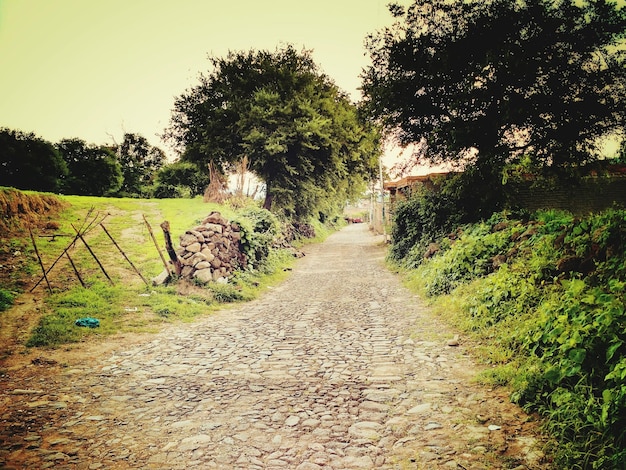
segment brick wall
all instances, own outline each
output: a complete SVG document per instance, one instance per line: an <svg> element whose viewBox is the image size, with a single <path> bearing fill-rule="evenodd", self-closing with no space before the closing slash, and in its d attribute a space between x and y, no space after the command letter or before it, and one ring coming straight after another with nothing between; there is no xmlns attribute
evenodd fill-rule
<svg viewBox="0 0 626 470"><path fill-rule="evenodd" d="M530 210L545 209L562 209L570 211L575 214L582 214L600 211L604 209L616 206L622 208L626 208L626 176L619 175L607 177L588 177L579 182L554 184L550 186L542 186L535 184L531 181L523 183L510 183L505 186L508 208L522 208Z"/></svg>

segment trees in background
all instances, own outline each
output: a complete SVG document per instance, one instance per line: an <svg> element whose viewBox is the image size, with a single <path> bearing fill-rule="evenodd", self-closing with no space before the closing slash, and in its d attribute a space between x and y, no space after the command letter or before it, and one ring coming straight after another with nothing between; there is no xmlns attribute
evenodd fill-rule
<svg viewBox="0 0 626 470"><path fill-rule="evenodd" d="M367 46L373 64L363 72L364 104L368 111L404 144L426 141L427 149L424 158L434 162L471 162L484 167L500 168L504 164L522 157L539 165L557 167L581 164L595 157L603 136L622 134L624 127L624 100L626 93L624 68L626 9L608 0L498 0L480 1L418 0L405 9L397 5L389 6L396 24L369 36Z"/></svg>
<svg viewBox="0 0 626 470"><path fill-rule="evenodd" d="M30 133L2 128L0 132L0 186L9 186L21 189L78 195L152 197L155 188L158 172L165 164L166 157L163 151L157 147L150 145L144 137L138 134L126 133L121 144L112 146L88 144L80 138L63 139L55 145ZM201 194L203 190L196 187L206 183L207 178L187 171L175 177L177 185L189 186L194 194Z"/></svg>
<svg viewBox="0 0 626 470"><path fill-rule="evenodd" d="M203 169L209 164L224 173L231 172L246 156L249 170L264 182L266 195L264 207L276 209L293 218L305 218L336 201L343 201L363 191L365 181L375 170L379 155L378 136L375 128L360 119L356 108L328 77L321 74L308 51L299 53L290 45L272 52L267 51L231 52L226 58L211 58L212 72L200 76L200 83L176 99L170 126L164 136L178 147L182 161L195 163Z"/></svg>
<svg viewBox="0 0 626 470"><path fill-rule="evenodd" d="M151 192L152 196L158 198L168 198L191 197L203 194L210 182L208 171L201 169L194 163L178 161L164 166L160 168L156 175L154 186Z"/></svg>
<svg viewBox="0 0 626 470"><path fill-rule="evenodd" d="M120 189L119 194L123 196L150 197L152 189L151 186L155 183L157 173L163 166L166 162L166 157L164 153L160 148L150 145L146 138L136 133L125 133L121 144L114 147L114 149L121 167L123 181Z"/></svg>
<svg viewBox="0 0 626 470"><path fill-rule="evenodd" d="M31 133L25 133L18 130L11 130L3 127L0 131L0 186L10 186L15 188L48 192L57 192L61 189L62 183L68 172L68 168L62 157L53 144L42 139Z"/></svg>
<svg viewBox="0 0 626 470"><path fill-rule="evenodd" d="M100 196L115 194L121 187L123 180L121 165L112 149L108 147L91 145L80 139L62 139L56 146L66 163L69 173L62 187L62 192L66 194Z"/></svg>

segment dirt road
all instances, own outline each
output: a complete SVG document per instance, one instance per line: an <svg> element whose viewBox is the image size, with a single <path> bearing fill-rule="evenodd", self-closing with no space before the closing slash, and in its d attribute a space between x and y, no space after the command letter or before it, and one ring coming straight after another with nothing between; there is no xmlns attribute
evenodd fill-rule
<svg viewBox="0 0 626 470"><path fill-rule="evenodd" d="M351 469L355 468L422 469L544 468L536 448L535 422L508 401L503 391L492 391L471 382L476 370L463 345L451 347L446 343L455 334L437 321L419 299L402 287L398 278L383 267L384 249L379 238L371 235L364 224L354 224L330 237L324 244L307 247L307 256L299 261L288 280L251 303L240 305L190 324L171 326L157 334L109 345L109 349L85 348L83 358L66 363L40 360L23 370L6 370L0 380L0 468L111 469Z"/></svg>

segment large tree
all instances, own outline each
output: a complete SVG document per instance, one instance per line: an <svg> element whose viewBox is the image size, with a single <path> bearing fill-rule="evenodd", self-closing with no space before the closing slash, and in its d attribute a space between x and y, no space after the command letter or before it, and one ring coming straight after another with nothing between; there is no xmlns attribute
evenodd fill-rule
<svg viewBox="0 0 626 470"><path fill-rule="evenodd" d="M338 184L349 178L357 185L374 170L379 150L376 129L359 119L357 109L329 78L320 72L308 51L297 52L291 45L274 51L230 52L226 58L211 58L212 72L200 76L200 84L183 94L176 100L171 124L164 135L179 146L183 160L205 165L212 162L215 167L226 173L247 156L249 170L265 183L266 191L265 207L270 208L273 203L294 217L305 217L312 214L320 200L326 197L346 198L352 186ZM301 205L304 187L309 197L317 193L320 197Z"/></svg>
<svg viewBox="0 0 626 470"><path fill-rule="evenodd" d="M138 134L130 133L125 133L121 144L114 147L116 153L121 166L123 181L120 191L120 194L134 196L146 196L148 193L148 186L154 182L158 171L166 163L166 157L164 153L160 148L150 145L146 138Z"/></svg>
<svg viewBox="0 0 626 470"><path fill-rule="evenodd" d="M68 171L65 163L53 144L38 137L31 133L26 133L16 130L1 128L0 133L0 186L9 186L22 189L41 191L56 192L60 190L62 182Z"/></svg>
<svg viewBox="0 0 626 470"><path fill-rule="evenodd" d="M99 196L109 195L118 191L122 183L122 174L121 167L114 152L108 147L89 144L78 138L61 140L56 146L67 165L69 174L63 186L63 193L67 194Z"/></svg>
<svg viewBox="0 0 626 470"><path fill-rule="evenodd" d="M390 10L396 21L393 25L370 36L366 45L374 63L362 74L365 107L403 144L426 142L426 158L432 161L467 161L471 155L478 165L497 167L522 155L544 165L563 166L582 163L596 155L602 137L621 133L624 128L624 100L626 92L624 68L625 9L608 0L416 0L409 8L390 5Z"/></svg>

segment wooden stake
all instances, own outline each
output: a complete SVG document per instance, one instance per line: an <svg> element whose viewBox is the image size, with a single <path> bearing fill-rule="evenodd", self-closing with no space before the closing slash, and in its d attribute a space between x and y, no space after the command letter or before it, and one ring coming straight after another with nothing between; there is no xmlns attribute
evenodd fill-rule
<svg viewBox="0 0 626 470"><path fill-rule="evenodd" d="M104 231L116 247L126 260L139 276L148 287L150 285L147 281L127 256L114 239L110 234L106 228L101 222L100 225Z"/></svg>
<svg viewBox="0 0 626 470"><path fill-rule="evenodd" d="M86 286L79 273L75 265L75 264L70 256L68 251L66 249L65 254L73 269L75 273L83 288L86 288Z"/></svg>
<svg viewBox="0 0 626 470"><path fill-rule="evenodd" d="M168 221L165 221L159 225L163 230L167 251L170 258L175 268L177 276L181 275L182 268L181 267L181 263L173 247L171 239L170 230L170 226Z"/></svg>
<svg viewBox="0 0 626 470"><path fill-rule="evenodd" d="M47 277L47 273L40 256L39 253L31 228L29 226L29 231L32 242L37 258L42 269L43 275L46 281L50 294L52 294L52 290L49 281Z"/></svg>
<svg viewBox="0 0 626 470"><path fill-rule="evenodd" d="M65 256L69 249L75 246L75 244L79 237L78 233L74 237L72 241L63 251L45 272L44 274L38 281L30 290L32 293L38 285L45 279L47 281L46 277L61 259ZM90 230L91 230L92 226L98 217L98 213L88 224L86 223L94 210L94 207L92 207L83 221L79 230L80 233L85 234ZM107 213L99 222L103 222L108 216ZM75 232L77 230L74 228Z"/></svg>
<svg viewBox="0 0 626 470"><path fill-rule="evenodd" d="M72 223L72 228L76 231L77 235L81 240L92 256L97 263L107 279L108 279L111 285L115 285L114 284L101 263L85 240L81 233L75 228L73 224Z"/></svg>
<svg viewBox="0 0 626 470"><path fill-rule="evenodd" d="M171 276L171 271L165 259L157 241L155 237L151 226L144 215L143 214L143 218L148 230L157 250L165 268L169 275Z"/></svg>
<svg viewBox="0 0 626 470"><path fill-rule="evenodd" d="M55 266L60 260L68 251L75 243L78 238L76 235L73 240L58 257L51 265L46 271L44 274L38 281L31 289L30 292L33 292L36 287L45 279L47 280L46 277Z"/></svg>

